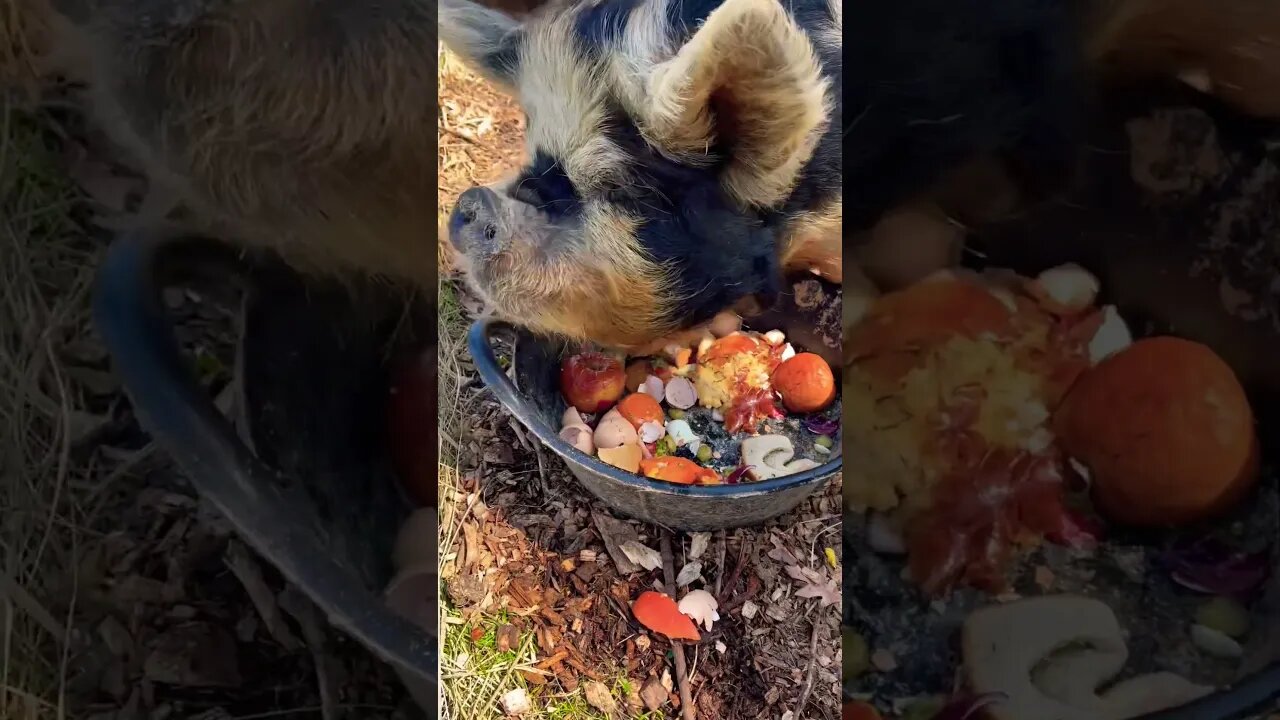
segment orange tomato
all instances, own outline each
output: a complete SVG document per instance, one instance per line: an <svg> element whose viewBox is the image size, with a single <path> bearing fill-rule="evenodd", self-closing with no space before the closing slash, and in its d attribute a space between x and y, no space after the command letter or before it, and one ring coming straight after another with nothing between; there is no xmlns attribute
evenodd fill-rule
<svg viewBox="0 0 1280 720"><path fill-rule="evenodd" d="M646 477L681 484L719 484L721 479L718 473L686 458L671 456L663 456L643 459L640 464L640 472Z"/></svg>
<svg viewBox="0 0 1280 720"><path fill-rule="evenodd" d="M637 429L646 422L655 422L662 424L665 418L664 414L658 401L645 393L634 393L623 398L617 405L618 412Z"/></svg>
<svg viewBox="0 0 1280 720"><path fill-rule="evenodd" d="M1253 416L1246 395L1230 367L1207 346L1171 336L1141 339L1082 375L1072 387L1055 417L1055 426L1067 452L1090 469L1094 499L1101 511L1117 521L1138 526L1169 526L1211 518L1240 501L1258 479L1259 451Z"/></svg>
<svg viewBox="0 0 1280 720"><path fill-rule="evenodd" d="M781 396L783 404L791 411L799 413L820 411L832 403L835 397L835 381L832 371L824 359L814 353L800 353L780 364L774 371L771 377L772 386Z"/></svg>
<svg viewBox="0 0 1280 720"><path fill-rule="evenodd" d="M882 720L882 717L876 709L871 705L867 703L859 701L850 701L844 703L842 707L842 720Z"/></svg>

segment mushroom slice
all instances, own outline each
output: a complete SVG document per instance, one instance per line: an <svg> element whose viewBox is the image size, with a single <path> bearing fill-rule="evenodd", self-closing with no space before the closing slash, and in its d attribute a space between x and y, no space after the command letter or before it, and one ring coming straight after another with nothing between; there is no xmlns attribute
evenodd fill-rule
<svg viewBox="0 0 1280 720"><path fill-rule="evenodd" d="M789 438L781 435L761 435L745 439L741 444L742 464L750 467L749 472L756 481L769 479L783 475L782 466L794 456L794 448Z"/></svg>
<svg viewBox="0 0 1280 720"><path fill-rule="evenodd" d="M992 720L1026 720L1030 718L1054 718L1058 720L1122 720L1180 705L1213 691L1169 673L1157 673L1128 679L1100 695L1097 689L1121 672L1129 656L1118 621L1108 605L1092 599L1067 594L1026 599L976 610L966 619L962 635L962 648L970 687L975 693L1003 692L1008 699L987 709Z"/></svg>
<svg viewBox="0 0 1280 720"><path fill-rule="evenodd" d="M818 467L821 464L806 458L794 458L794 448L790 439L781 435L762 435L745 439L741 444L742 464L751 468L748 473L757 481L790 475Z"/></svg>

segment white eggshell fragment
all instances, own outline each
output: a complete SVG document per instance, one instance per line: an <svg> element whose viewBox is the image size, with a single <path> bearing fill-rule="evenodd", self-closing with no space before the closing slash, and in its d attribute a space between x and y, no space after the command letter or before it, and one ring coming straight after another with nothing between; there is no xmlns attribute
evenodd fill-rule
<svg viewBox="0 0 1280 720"><path fill-rule="evenodd" d="M782 331L774 329L769 331L764 334L765 341L774 346L780 345L785 339L785 335Z"/></svg>
<svg viewBox="0 0 1280 720"><path fill-rule="evenodd" d="M601 418L594 433L595 446L599 449L612 449L628 444L634 444L638 442L638 433L632 424L619 413L617 409L613 407Z"/></svg>
<svg viewBox="0 0 1280 720"><path fill-rule="evenodd" d="M666 385L664 392L667 403L673 407L684 410L692 407L697 403L698 395L694 384L686 378L680 377L673 377Z"/></svg>
<svg viewBox="0 0 1280 720"><path fill-rule="evenodd" d="M1079 265L1068 263L1044 271L1034 280L1028 284L1027 290L1045 310L1058 315L1067 315L1080 312L1092 305L1100 289L1100 283L1097 278Z"/></svg>
<svg viewBox="0 0 1280 720"><path fill-rule="evenodd" d="M576 426L587 428L588 426L581 414L576 408L571 405L566 410L562 418L562 427L565 428Z"/></svg>
<svg viewBox="0 0 1280 720"><path fill-rule="evenodd" d="M906 553L906 546L904 538L898 528L894 527L887 517L881 513L874 512L869 515L867 523L867 543L872 550L887 555L901 555Z"/></svg>
<svg viewBox="0 0 1280 720"><path fill-rule="evenodd" d="M559 436L575 448L589 455L594 455L596 450L592 431L584 425L571 425L564 428L560 431Z"/></svg>
<svg viewBox="0 0 1280 720"><path fill-rule="evenodd" d="M683 446L698 441L699 438L687 421L682 419L667 420L666 427L666 433L675 441L677 446Z"/></svg>
<svg viewBox="0 0 1280 720"><path fill-rule="evenodd" d="M664 399L664 385L662 380L655 376L649 374L639 388L637 392L645 393L660 402Z"/></svg>
<svg viewBox="0 0 1280 720"><path fill-rule="evenodd" d="M781 362L785 362L793 357L797 354L793 346L788 342L784 347L781 356Z"/></svg>
<svg viewBox="0 0 1280 720"><path fill-rule="evenodd" d="M677 607L680 612L690 618L697 624L702 624L707 631L712 631L713 621L718 621L720 617L717 612L718 603L712 594L704 590L692 590L680 600Z"/></svg>
<svg viewBox="0 0 1280 720"><path fill-rule="evenodd" d="M654 421L646 421L640 427L638 433L641 442L647 444L656 442L666 435L666 430L662 424Z"/></svg>
<svg viewBox="0 0 1280 720"><path fill-rule="evenodd" d="M1104 317L1103 323L1089 343L1088 349L1091 364L1096 365L1107 357L1126 348L1134 342L1128 326L1113 305L1107 305L1102 310Z"/></svg>
<svg viewBox="0 0 1280 720"><path fill-rule="evenodd" d="M598 450L598 458L606 463L623 470L633 473L638 472L641 460L644 456L644 448L638 442L634 441L627 444L613 448L602 448Z"/></svg>

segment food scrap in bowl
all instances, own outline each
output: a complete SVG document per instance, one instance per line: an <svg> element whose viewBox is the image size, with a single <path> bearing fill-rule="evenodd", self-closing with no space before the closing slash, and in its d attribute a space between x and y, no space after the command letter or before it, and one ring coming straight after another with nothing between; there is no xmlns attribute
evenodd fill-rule
<svg viewBox="0 0 1280 720"><path fill-rule="evenodd" d="M756 332L734 328L724 327L722 336L706 335L695 347L667 346L660 356L619 358L592 350L566 356L560 365L560 389L568 407L562 419L560 437L578 450L621 469L655 480L688 485L731 484L786 476L820 466L829 459L839 425L840 407L835 376L829 364L817 354L797 351L780 331Z"/></svg>
<svg viewBox="0 0 1280 720"><path fill-rule="evenodd" d="M1009 271L944 270L907 287L871 299L846 334L843 402L846 408L847 438L858 461L846 469L844 490L847 509L869 514L873 545L906 553L907 574L927 595L940 596L964 585L991 593L1008 591L1011 564L1046 541L1078 548L1093 545L1106 525L1172 527L1215 517L1239 502L1258 480L1258 450L1249 403L1230 368L1207 347L1175 338L1146 338L1135 341L1116 308L1097 304L1100 282L1080 266L1064 264L1027 279Z"/></svg>

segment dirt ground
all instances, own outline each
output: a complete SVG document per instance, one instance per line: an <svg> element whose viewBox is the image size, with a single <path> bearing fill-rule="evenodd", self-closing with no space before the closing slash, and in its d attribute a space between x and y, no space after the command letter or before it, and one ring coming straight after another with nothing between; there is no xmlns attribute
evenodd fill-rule
<svg viewBox="0 0 1280 720"><path fill-rule="evenodd" d="M138 206L147 189L77 118L73 90L51 86L42 102L4 100L0 131L0 530L0 718L23 720L66 718L93 720L248 720L254 718L414 718L402 688L386 667L338 631L317 620L312 606L242 544L217 512L202 502L182 474L140 429L89 318L89 295L95 269L113 234ZM236 343L236 296L223 287L166 295L180 337L212 395L226 401Z"/></svg>
<svg viewBox="0 0 1280 720"><path fill-rule="evenodd" d="M670 642L638 625L628 609L638 593L662 584L662 530L616 517L582 490L559 459L544 449L486 392L472 369L461 338L479 307L455 280L442 286L440 354L442 443L444 459L458 470L442 474L442 653L443 717L475 719L502 717L505 700L528 699L528 718L681 717L680 685ZM684 588L704 588L718 597L720 619L696 646L686 646L690 697L698 718L836 718L839 714L840 497L837 481L780 520L760 528L671 538L671 566ZM521 155L521 115L512 103L450 57L441 57L440 201L443 213L464 188L510 171ZM634 540L653 556L648 570L620 547Z"/></svg>

